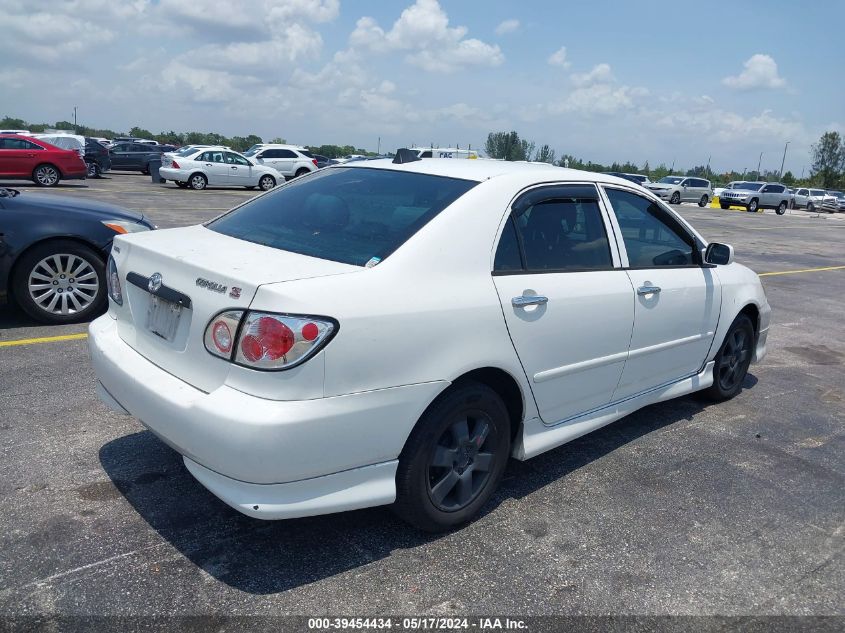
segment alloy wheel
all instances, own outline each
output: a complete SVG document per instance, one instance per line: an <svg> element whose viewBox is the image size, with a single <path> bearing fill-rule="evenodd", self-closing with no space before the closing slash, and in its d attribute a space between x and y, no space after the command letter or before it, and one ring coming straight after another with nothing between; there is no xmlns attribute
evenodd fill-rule
<svg viewBox="0 0 845 633"><path fill-rule="evenodd" d="M59 181L59 175L57 169L49 165L44 165L37 168L35 175L36 181L43 186L53 186Z"/></svg>
<svg viewBox="0 0 845 633"><path fill-rule="evenodd" d="M745 330L738 328L730 336L725 344L717 371L720 387L727 392L736 387L737 382L743 380L750 357L750 338Z"/></svg>
<svg viewBox="0 0 845 633"><path fill-rule="evenodd" d="M99 291L100 281L97 272L89 261L76 255L58 253L46 257L38 262L31 271L28 278L28 290L33 302L42 310L50 314L61 315L77 314L85 310L95 302Z"/></svg>
<svg viewBox="0 0 845 633"><path fill-rule="evenodd" d="M468 506L485 487L492 473L495 460L494 449L496 445L495 429L487 415L481 411L455 420L441 435L429 460L428 469L428 490L431 501L439 510L450 512L458 511Z"/></svg>
<svg viewBox="0 0 845 633"><path fill-rule="evenodd" d="M259 185L262 190L266 191L275 187L275 183L274 179L270 176L263 176L260 181Z"/></svg>

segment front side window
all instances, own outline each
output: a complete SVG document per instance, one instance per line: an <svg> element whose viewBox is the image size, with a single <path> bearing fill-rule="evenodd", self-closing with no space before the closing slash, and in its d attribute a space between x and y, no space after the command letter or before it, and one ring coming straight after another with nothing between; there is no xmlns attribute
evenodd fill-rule
<svg viewBox="0 0 845 633"><path fill-rule="evenodd" d="M304 255L361 266L370 262L377 263L386 258L447 207L477 184L473 181L391 170L352 168L338 168L317 172L307 179L294 181L267 194L256 198L206 225L211 230L243 240Z"/></svg>
<svg viewBox="0 0 845 633"><path fill-rule="evenodd" d="M586 185L562 185L530 191L514 203L512 214L521 244L525 269L529 272L538 272L612 269L612 260L609 242L602 218L595 187ZM510 252L511 248L504 233L497 252L497 260L508 261L512 264L517 261Z"/></svg>
<svg viewBox="0 0 845 633"><path fill-rule="evenodd" d="M647 268L667 266L687 266L695 264L695 241L658 203L636 194L616 189L606 188L606 192L620 228L631 268Z"/></svg>
<svg viewBox="0 0 845 633"><path fill-rule="evenodd" d="M800 189L797 191L797 195L808 195L808 190L806 189Z"/></svg>

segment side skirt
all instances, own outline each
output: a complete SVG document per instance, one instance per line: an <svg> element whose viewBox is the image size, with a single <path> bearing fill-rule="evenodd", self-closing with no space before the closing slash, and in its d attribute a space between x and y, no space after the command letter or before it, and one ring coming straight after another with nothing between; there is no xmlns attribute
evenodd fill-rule
<svg viewBox="0 0 845 633"><path fill-rule="evenodd" d="M701 372L675 382L655 388L619 402L611 403L601 408L547 427L538 417L525 422L522 435L514 447L513 455L516 459L525 460L566 443L609 424L645 406L686 395L690 393L710 387L713 383L714 361L709 361Z"/></svg>

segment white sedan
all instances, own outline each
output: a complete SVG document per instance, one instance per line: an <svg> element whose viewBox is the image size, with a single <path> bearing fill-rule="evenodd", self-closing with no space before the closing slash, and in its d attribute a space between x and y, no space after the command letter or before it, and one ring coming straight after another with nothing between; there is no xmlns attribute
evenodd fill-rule
<svg viewBox="0 0 845 633"><path fill-rule="evenodd" d="M271 189L284 180L283 176L273 168L256 164L244 156L225 147L192 147L183 156L182 152L165 154L162 158L162 166L159 170L160 177L174 182L182 188L188 187L198 190L204 189L209 186L243 186L249 189L257 187L265 191Z"/></svg>
<svg viewBox="0 0 845 633"><path fill-rule="evenodd" d="M91 324L89 342L100 398L115 411L133 416L182 455L189 472L232 508L259 519L282 519L389 504L408 522L425 530L448 529L471 519L492 496L510 457L523 461L610 423L646 405L702 390L715 401L729 399L741 391L749 364L765 356L770 309L757 274L734 261L731 246L706 242L687 222L653 195L625 179L555 167L494 161L421 160L401 149L398 158L337 165L277 188L204 225L118 236L108 265L109 311Z"/></svg>

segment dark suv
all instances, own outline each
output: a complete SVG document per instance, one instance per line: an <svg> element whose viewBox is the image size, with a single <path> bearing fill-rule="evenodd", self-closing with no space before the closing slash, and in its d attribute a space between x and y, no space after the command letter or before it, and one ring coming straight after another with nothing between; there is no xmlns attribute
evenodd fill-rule
<svg viewBox="0 0 845 633"><path fill-rule="evenodd" d="M161 160L162 154L161 146L128 141L121 141L111 145L109 149L111 160L111 167L116 170L140 171L145 174L149 174L149 167L150 161L154 159Z"/></svg>
<svg viewBox="0 0 845 633"><path fill-rule="evenodd" d="M108 149L92 137L85 137L85 152L83 157L87 167L89 178L98 178L103 173L110 171L111 167L111 157Z"/></svg>

